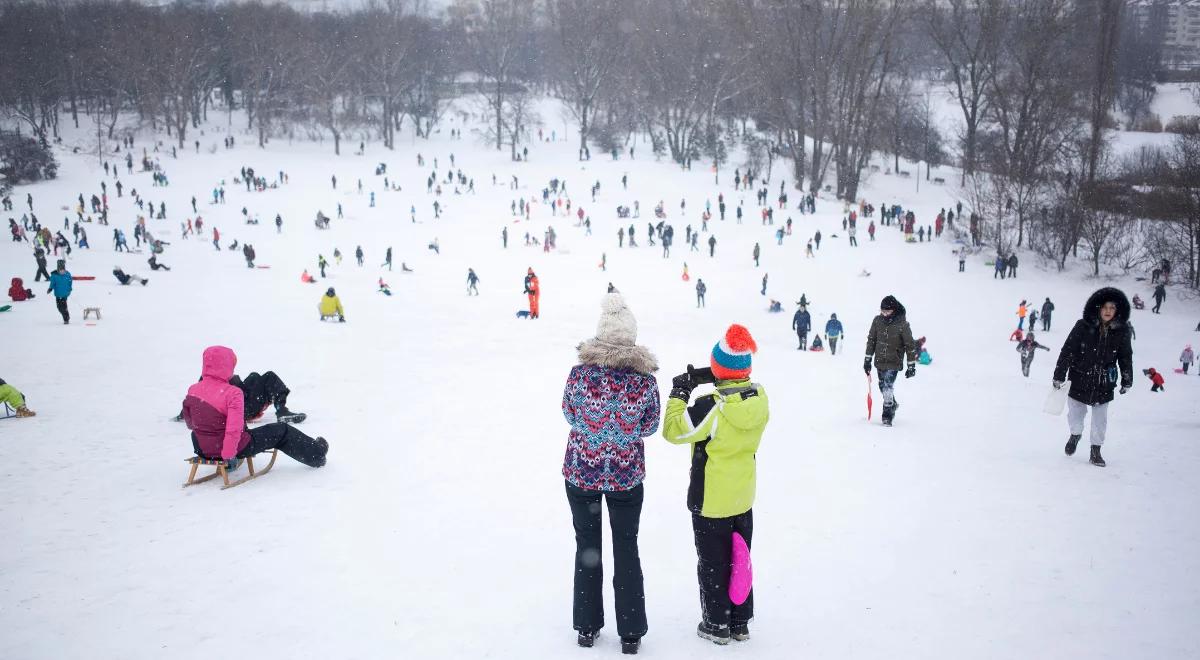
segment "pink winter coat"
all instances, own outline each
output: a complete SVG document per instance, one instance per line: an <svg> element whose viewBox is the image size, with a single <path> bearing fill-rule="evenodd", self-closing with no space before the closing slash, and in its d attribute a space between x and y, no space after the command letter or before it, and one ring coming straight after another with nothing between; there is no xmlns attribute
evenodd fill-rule
<svg viewBox="0 0 1200 660"><path fill-rule="evenodd" d="M250 442L250 435L245 425L243 391L228 382L234 373L237 361L235 353L231 349L221 346L211 346L203 352L202 380L190 387L182 408L184 421L193 433L202 452L206 457L227 459L235 457Z"/></svg>

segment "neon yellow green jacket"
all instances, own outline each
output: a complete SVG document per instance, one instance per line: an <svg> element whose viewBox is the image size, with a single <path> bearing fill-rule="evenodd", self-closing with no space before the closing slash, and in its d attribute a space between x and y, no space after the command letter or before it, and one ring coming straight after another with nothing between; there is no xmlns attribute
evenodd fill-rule
<svg viewBox="0 0 1200 660"><path fill-rule="evenodd" d="M707 518L723 518L743 514L753 506L756 483L756 453L769 418L768 401L764 388L747 380L718 382L716 391L700 396L692 406L677 398L668 399L663 425L663 436L673 444L692 444L691 474L688 495L688 506L691 511Z"/></svg>

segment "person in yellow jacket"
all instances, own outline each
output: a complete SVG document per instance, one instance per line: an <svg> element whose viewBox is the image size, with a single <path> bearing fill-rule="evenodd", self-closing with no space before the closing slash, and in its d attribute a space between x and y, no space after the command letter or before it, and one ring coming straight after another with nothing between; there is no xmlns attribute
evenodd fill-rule
<svg viewBox="0 0 1200 660"><path fill-rule="evenodd" d="M710 361L711 369L691 370L674 378L663 421L663 435L669 443L691 445L691 470L687 501L692 521L698 560L698 576L703 616L697 630L699 637L721 644L749 639L749 623L753 615L753 590L742 604L734 604L729 596L733 535L736 531L750 546L753 528L752 508L756 481L756 454L769 417L765 388L749 380L756 343L746 328L734 323L713 348ZM715 391L701 395L688 407L693 389L703 383L714 383Z"/></svg>
<svg viewBox="0 0 1200 660"><path fill-rule="evenodd" d="M320 320L325 320L337 316L340 322L345 322L344 311L341 303L335 292L334 287L329 287L319 303Z"/></svg>

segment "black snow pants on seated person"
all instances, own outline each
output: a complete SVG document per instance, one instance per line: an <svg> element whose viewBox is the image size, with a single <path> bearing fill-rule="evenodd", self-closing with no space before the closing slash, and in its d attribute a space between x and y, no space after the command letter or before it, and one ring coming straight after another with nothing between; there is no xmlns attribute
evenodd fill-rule
<svg viewBox="0 0 1200 660"><path fill-rule="evenodd" d="M237 454L237 458L247 458L272 449L277 449L289 457L310 467L322 467L326 463L327 443L321 443L286 423L272 423L248 430L252 438L244 449ZM193 433L192 438L195 454L204 457Z"/></svg>

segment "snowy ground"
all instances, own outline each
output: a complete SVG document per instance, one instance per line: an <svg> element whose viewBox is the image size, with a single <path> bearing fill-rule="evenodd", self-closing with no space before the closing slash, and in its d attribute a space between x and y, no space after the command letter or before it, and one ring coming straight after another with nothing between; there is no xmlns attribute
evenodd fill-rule
<svg viewBox="0 0 1200 660"><path fill-rule="evenodd" d="M1196 516L1198 379L1170 373L1200 314L1200 306L1171 297L1160 316L1136 311L1135 389L1112 406L1105 470L1062 455L1067 423L1040 412L1058 347L1091 289L1112 283L1150 299L1145 283L1088 279L1083 268L1061 276L1025 256L1018 280L994 280L982 254L960 275L948 241L906 245L893 227L848 248L841 227L841 204L822 198L816 217L790 212L796 231L779 246L759 221L752 194L732 191L732 163L716 187L707 168L685 173L638 147L637 160L579 162L559 126L556 143L530 144L530 163L511 163L469 131L465 140L406 140L394 154L370 143L364 156L332 157L329 146L277 140L261 151L239 131L239 148L208 153L225 135L210 128L200 153L158 154L172 184L161 190L143 173L121 179L169 211L150 228L173 242L161 259L175 270L150 274L143 254L113 254L110 229L90 224L91 251L75 251L68 268L97 281L76 283L72 324L63 327L45 290L0 317L5 355L0 375L25 390L38 417L0 423L0 658L252 657L257 658L549 658L617 653L612 614L596 651L575 648L570 613L573 538L559 470L567 431L558 406L576 343L594 333L599 300L609 280L625 294L640 322L640 341L658 352L662 392L688 362L702 363L729 322L747 324L759 342L753 376L771 392L772 417L760 454L755 543L757 617L752 641L722 650L694 637L698 606L686 490L688 450L650 437L641 545L651 628L641 651L649 657L976 658L1194 658L1200 655L1200 520ZM310 413L303 430L330 438L329 464L314 471L285 458L264 478L224 493L211 484L180 490L190 449L185 428L168 420L199 371L201 349L218 342L238 351L240 373L274 368L291 385L293 407ZM880 298L892 292L906 305L915 334L927 336L934 363L897 387L902 407L891 430L865 420L862 344ZM40 218L55 229L78 193L98 192L103 173L92 157L63 153L60 180L15 190L18 219L30 191ZM1025 380L1009 337L1021 298L1057 303L1054 329ZM595 223L592 237L539 203L527 224L509 216L513 173L528 199L557 175ZM867 185L867 199L911 205L925 224L955 201L954 190L876 174ZM799 353L788 324L800 293L807 294L817 327L836 312L849 333L844 355ZM193 194L207 226L255 246L262 269L248 270L239 255L178 234ZM452 152L479 194L440 197L447 211L436 221L423 183L436 156L443 176ZM718 239L716 257L686 251L683 229L724 191L730 219L710 223ZM678 233L670 259L645 244L646 223L661 198ZM0 245L0 277L33 279L30 249L6 241ZM520 321L522 278L532 265L544 290L539 322ZM272 179L283 168L291 184L261 194L231 183L243 164ZM319 324L314 306L326 286L337 286L350 322ZM298 275L338 247L346 257L319 286L302 285ZM116 199L110 177L111 221L131 235L136 212L129 198ZM552 223L560 237L556 253L522 245L525 231L540 235ZM149 287L119 287L109 273L115 263L151 278ZM332 216L339 201L347 214L324 233L311 224L317 208ZM617 249L615 232L632 221L642 248ZM1152 395L1141 368L1167 371L1166 393ZM382 160L403 192L384 192L372 169ZM826 236L816 259L803 258L805 239L817 228ZM618 223L613 209L636 199L643 217ZM468 266L482 278L479 298L464 295ZM92 326L80 321L83 306L102 306L104 319ZM696 277L709 284L707 309L695 309ZM219 181L226 181L227 205L206 204ZM379 269L387 245L394 246L396 272ZM240 224L242 206L263 219L257 228ZM748 218L738 226L731 211L744 196ZM782 299L786 314L767 314L767 298ZM381 274L396 294L388 299L374 290ZM761 269L750 260L754 242L763 245ZM277 211L285 218L282 236L270 224ZM594 204L587 190L598 179L603 186ZM509 226L509 249L500 249L501 227ZM361 243L368 267L352 262ZM424 246L438 236L440 257ZM679 279L686 260L693 282Z"/></svg>

